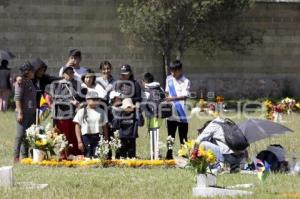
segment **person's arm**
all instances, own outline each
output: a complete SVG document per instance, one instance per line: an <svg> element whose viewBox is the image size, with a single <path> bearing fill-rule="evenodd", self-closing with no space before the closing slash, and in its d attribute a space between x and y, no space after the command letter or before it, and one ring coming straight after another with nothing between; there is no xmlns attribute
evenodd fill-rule
<svg viewBox="0 0 300 199"><path fill-rule="evenodd" d="M208 140L213 137L213 133L215 132L215 128L213 124L209 124L202 132L197 138L196 141L198 143L202 143L200 142Z"/></svg>
<svg viewBox="0 0 300 199"><path fill-rule="evenodd" d="M75 125L75 131L78 144L78 149L82 151L84 150L84 148L81 136L81 127L77 122Z"/></svg>
<svg viewBox="0 0 300 199"><path fill-rule="evenodd" d="M134 97L132 99L133 103L140 102L142 101L142 94L140 85L138 81L135 81L134 84L134 90L135 88L134 93Z"/></svg>
<svg viewBox="0 0 300 199"><path fill-rule="evenodd" d="M23 92L23 84L19 85L21 84L16 84L15 87L15 96L14 96L16 108L17 114L17 121L20 123L22 123L23 119L23 109L21 101L22 100Z"/></svg>

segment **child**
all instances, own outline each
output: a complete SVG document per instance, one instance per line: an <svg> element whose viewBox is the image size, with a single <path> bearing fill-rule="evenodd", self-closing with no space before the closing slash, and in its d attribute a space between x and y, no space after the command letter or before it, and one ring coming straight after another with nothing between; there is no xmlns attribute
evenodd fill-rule
<svg viewBox="0 0 300 199"><path fill-rule="evenodd" d="M99 97L97 92L88 92L86 96L87 106L80 109L75 116L73 120L75 124L75 130L78 143L78 148L84 152L84 156L90 158L95 157L96 149L100 140L100 135L103 134L105 139L108 139L107 117L103 109L98 107L99 101Z"/></svg>
<svg viewBox="0 0 300 199"><path fill-rule="evenodd" d="M171 73L166 80L166 87L165 91L168 93L168 97L166 97L166 101L173 103L175 111L173 115L167 119L167 123L168 135L174 138L178 127L180 142L182 144L187 141L188 127L188 117L185 105L185 101L186 101L190 94L190 80L183 75L182 64L180 61L176 60L176 61L172 62L169 68ZM172 151L168 151L166 157L168 159L172 159L173 157Z"/></svg>
<svg viewBox="0 0 300 199"><path fill-rule="evenodd" d="M25 139L26 135L25 133L26 129L30 127L31 125L35 123L35 116L37 105L36 98L37 92L33 83L32 80L34 77L34 69L32 65L27 61L20 69L22 76L22 80L18 79L21 80L15 84L15 95L14 97L16 105L17 127L17 132L15 140L14 151L14 163L19 163L20 151L21 151L23 157L28 157L28 148L25 143Z"/></svg>
<svg viewBox="0 0 300 199"><path fill-rule="evenodd" d="M121 142L121 147L119 151L119 154L115 157L120 158L118 157L127 158L135 158L136 156L136 139L138 136L138 126L142 126L143 124L141 113L137 113L136 110L137 107L132 102L131 98L126 98L122 100L122 105L120 110L115 112L113 122L113 130L119 130L119 135Z"/></svg>
<svg viewBox="0 0 300 199"><path fill-rule="evenodd" d="M81 83L74 79L74 72L73 68L69 66L69 67L64 68L63 73L63 77L64 79L54 82L50 85L50 89L49 93L53 99L52 110L52 115L54 120L54 124L60 131L64 133L70 145L67 151L67 154L61 154L61 159L66 159L70 154L75 156L83 154L78 148L77 138L75 132L75 124L73 123L73 119L75 115L75 111L79 104L85 100L86 89L81 87Z"/></svg>
<svg viewBox="0 0 300 199"><path fill-rule="evenodd" d="M161 120L159 117L160 105L162 101L163 101L165 97L164 90L160 87L160 83L158 82L154 82L154 78L152 74L150 73L145 73L142 81L144 88L144 95L143 99L144 101L142 105L142 109L145 113L146 116L148 120L147 124L148 130L150 137L150 152L151 160L160 158L159 157L159 145L158 147L159 139L159 129L161 124Z"/></svg>

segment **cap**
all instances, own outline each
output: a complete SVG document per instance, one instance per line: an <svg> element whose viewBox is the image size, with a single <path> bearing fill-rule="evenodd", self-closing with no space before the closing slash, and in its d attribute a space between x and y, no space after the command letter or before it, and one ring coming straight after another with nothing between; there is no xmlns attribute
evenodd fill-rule
<svg viewBox="0 0 300 199"><path fill-rule="evenodd" d="M100 98L97 92L91 91L89 91L86 95L86 99L100 99Z"/></svg>
<svg viewBox="0 0 300 199"><path fill-rule="evenodd" d="M120 68L120 74L127 75L131 73L132 72L131 67L130 65L126 64L124 66L123 64Z"/></svg>
<svg viewBox="0 0 300 199"><path fill-rule="evenodd" d="M74 71L73 67L69 66L68 67L64 67L63 71L63 75L66 71L71 70L74 72Z"/></svg>

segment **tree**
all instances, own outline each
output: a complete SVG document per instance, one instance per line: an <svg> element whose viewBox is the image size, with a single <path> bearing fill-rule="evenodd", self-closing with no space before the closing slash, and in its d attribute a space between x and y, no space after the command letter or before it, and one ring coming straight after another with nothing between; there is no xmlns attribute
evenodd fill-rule
<svg viewBox="0 0 300 199"><path fill-rule="evenodd" d="M164 74L167 75L172 53L176 55L176 59L180 60L185 50L191 47L197 48L207 55L213 55L216 49L226 49L241 52L246 52L250 45L262 42L260 39L252 30L245 28L240 19L244 13L250 9L254 0L132 0L127 5L121 4L118 9L121 31L127 35L130 40L148 47L152 45L163 56Z"/></svg>

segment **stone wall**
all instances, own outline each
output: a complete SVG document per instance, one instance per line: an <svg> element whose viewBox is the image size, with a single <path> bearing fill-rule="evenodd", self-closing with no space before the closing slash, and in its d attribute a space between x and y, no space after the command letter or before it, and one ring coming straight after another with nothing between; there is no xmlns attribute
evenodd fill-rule
<svg viewBox="0 0 300 199"><path fill-rule="evenodd" d="M40 57L46 61L49 66L49 73L58 74L58 68L66 62L68 51L74 48L82 49L83 55L82 65L97 69L99 64L103 60L110 60L115 68L114 74L117 75L117 68L124 63L130 63L133 67L136 75L139 79L144 72L149 71L155 74L158 80L162 81L161 57L153 53L148 49L137 47L128 46L123 36L119 30L116 8L120 0L29 0L0 0L0 49L7 48L14 52L17 56L10 64L11 68L16 68L27 59L35 57ZM273 2L260 2L255 4L254 8L244 19L249 27L264 29L263 45L252 50L246 55L235 54L230 52L219 52L214 59L208 59L196 50L190 50L183 55L184 70L186 74L192 81L192 89L199 95L200 91L212 91L219 95L236 98L244 97L245 98L262 97L266 96L279 97L290 93L295 96L300 96L300 81L298 77L300 73L300 3Z"/></svg>

